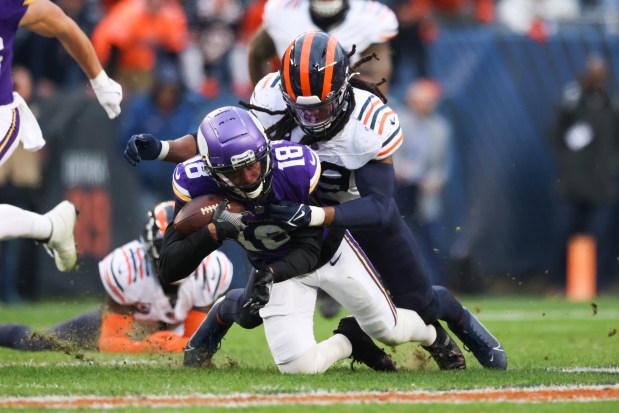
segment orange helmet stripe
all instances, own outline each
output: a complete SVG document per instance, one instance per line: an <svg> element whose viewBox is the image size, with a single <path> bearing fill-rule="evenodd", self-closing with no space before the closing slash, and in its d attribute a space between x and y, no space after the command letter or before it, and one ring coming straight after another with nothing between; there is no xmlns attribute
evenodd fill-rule
<svg viewBox="0 0 619 413"><path fill-rule="evenodd" d="M334 36L330 36L329 41L327 47L325 63L325 70L321 100L324 100L331 91L331 87L333 72L333 65L336 51L337 41Z"/></svg>
<svg viewBox="0 0 619 413"><path fill-rule="evenodd" d="M296 97L292 88L290 77L290 57L291 51L294 46L293 42L287 49L284 55L282 65L283 63L283 76L286 92L290 98L296 101Z"/></svg>
<svg viewBox="0 0 619 413"><path fill-rule="evenodd" d="M306 35L302 45L301 55L300 62L300 80L301 88L303 96L312 96L313 94L311 90L310 77L310 58L311 48L313 40L315 33L311 32Z"/></svg>

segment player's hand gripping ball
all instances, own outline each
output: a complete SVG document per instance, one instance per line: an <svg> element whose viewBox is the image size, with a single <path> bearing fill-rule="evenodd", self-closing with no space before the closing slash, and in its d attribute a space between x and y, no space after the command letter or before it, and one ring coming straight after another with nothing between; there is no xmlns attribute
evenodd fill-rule
<svg viewBox="0 0 619 413"><path fill-rule="evenodd" d="M218 205L226 199L225 195L217 194L207 194L195 198L183 206L174 219L174 226L175 230L184 235L188 235L198 230L211 223ZM244 206L238 201L230 200L225 210L234 213L240 213L245 212Z"/></svg>

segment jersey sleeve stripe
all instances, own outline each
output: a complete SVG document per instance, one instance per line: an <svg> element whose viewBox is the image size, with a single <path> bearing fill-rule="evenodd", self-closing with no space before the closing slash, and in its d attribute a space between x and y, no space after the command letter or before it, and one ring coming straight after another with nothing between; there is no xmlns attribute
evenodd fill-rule
<svg viewBox="0 0 619 413"><path fill-rule="evenodd" d="M118 280L114 271L114 260L117 258L116 254L110 259L110 263L108 268L111 275L117 287L120 291L124 292L122 285Z"/></svg>
<svg viewBox="0 0 619 413"><path fill-rule="evenodd" d="M106 281L110 289L119 300L123 303L127 302L126 301L124 297L113 284L110 278L110 274L108 270L107 269L105 273L106 279ZM122 292L122 287L121 290Z"/></svg>
<svg viewBox="0 0 619 413"><path fill-rule="evenodd" d="M126 263L128 280L127 281L127 285L131 285L134 271L133 270L132 266L129 260L129 257L126 252L127 251L121 250L122 253Z"/></svg>
<svg viewBox="0 0 619 413"><path fill-rule="evenodd" d="M371 97L368 97L362 106L360 111L356 119L360 121L363 117L363 115L371 100Z"/></svg>
<svg viewBox="0 0 619 413"><path fill-rule="evenodd" d="M145 260L144 260L142 255L140 249L137 249L136 252L137 257L139 265L140 279L143 279L144 277L144 273L145 267L144 269L145 264Z"/></svg>
<svg viewBox="0 0 619 413"><path fill-rule="evenodd" d="M173 191L176 197L186 203L191 201L191 197L186 190L182 188L174 182L173 185Z"/></svg>
<svg viewBox="0 0 619 413"><path fill-rule="evenodd" d="M370 128L373 129L375 128L376 122L380 113L384 110L388 108L388 106L386 105L382 105L375 111L372 117Z"/></svg>
<svg viewBox="0 0 619 413"><path fill-rule="evenodd" d="M310 181L310 183L309 194L313 193L316 187L319 182L319 180L321 173L321 165L322 164L318 163L315 172ZM313 153L312 156L314 156Z"/></svg>
<svg viewBox="0 0 619 413"><path fill-rule="evenodd" d="M399 136L398 134L396 141L389 147L383 151L378 154L378 158L383 158L388 156L392 154L401 144L403 140L403 135L400 130Z"/></svg>
<svg viewBox="0 0 619 413"><path fill-rule="evenodd" d="M381 101L378 99L376 99L371 105L365 116L364 121L363 119L363 124L367 126L369 120L375 109L379 104Z"/></svg>
<svg viewBox="0 0 619 413"><path fill-rule="evenodd" d="M264 77L256 89L264 89L270 86L271 81L274 76L276 76L276 73L270 73Z"/></svg>
<svg viewBox="0 0 619 413"><path fill-rule="evenodd" d="M379 135L383 135L382 134L386 120L388 119L390 115L394 114L395 113L391 110L390 110L386 112L382 116L378 132Z"/></svg>

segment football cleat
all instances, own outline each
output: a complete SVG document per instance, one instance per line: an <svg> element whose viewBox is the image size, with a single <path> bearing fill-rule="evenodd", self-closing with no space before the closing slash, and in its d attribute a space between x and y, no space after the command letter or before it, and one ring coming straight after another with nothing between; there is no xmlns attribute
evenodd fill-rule
<svg viewBox="0 0 619 413"><path fill-rule="evenodd" d="M425 350L429 352L431 356L435 361L441 370L461 370L466 369L466 364L464 356L457 344L450 336L444 328L438 322L432 325L436 327L437 337L433 344L426 346L422 346Z"/></svg>
<svg viewBox="0 0 619 413"><path fill-rule="evenodd" d="M198 368L205 367L213 367L212 358L221 346L221 342L232 324L225 325L220 323L217 319L217 313L220 303L224 297L221 297L211 309L205 319L194 333L188 342L184 352L184 358L183 363L185 367L194 367Z"/></svg>
<svg viewBox="0 0 619 413"><path fill-rule="evenodd" d="M349 316L341 319L337 329L332 333L345 335L351 343L352 347L352 351L351 358L355 361L362 363L377 371L397 371L395 363L390 356L377 346L369 336L363 331L354 317Z"/></svg>
<svg viewBox="0 0 619 413"><path fill-rule="evenodd" d="M58 270L62 272L67 272L72 270L76 264L77 256L75 241L73 232L77 216L77 212L75 207L70 201L63 201L44 215L51 220L52 228L52 232L49 241L44 245L47 250L53 257Z"/></svg>
<svg viewBox="0 0 619 413"><path fill-rule="evenodd" d="M467 308L464 308L464 313L462 321L458 325L448 324L449 328L463 343L466 350L471 351L481 365L488 368L503 370L507 369L507 357L505 351L500 343Z"/></svg>

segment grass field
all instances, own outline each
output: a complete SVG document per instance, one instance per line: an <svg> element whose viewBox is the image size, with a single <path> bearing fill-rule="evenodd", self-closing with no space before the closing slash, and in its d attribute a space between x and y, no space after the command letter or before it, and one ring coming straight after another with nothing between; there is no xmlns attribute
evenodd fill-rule
<svg viewBox="0 0 619 413"><path fill-rule="evenodd" d="M386 411L388 403L390 413L455 411L460 412L619 412L619 306L619 297L605 297L584 303L572 303L557 299L525 298L489 298L464 297L463 301L502 342L508 354L509 366L507 372L489 371L482 368L470 353L466 353L468 367L466 371L441 372L416 345L409 344L398 347L393 356L402 370L397 373L378 373L360 365L351 370L349 361L342 362L321 376L287 376L279 374L271 358L261 327L251 331L233 327L215 358L216 369L183 369L181 354L134 355L69 352L29 353L0 348L0 408L33 411L44 408L67 410L101 408L142 411L158 407L160 411L229 411L231 407L249 411L287 412L325 411L332 412ZM93 301L31 304L15 307L0 307L0 323L21 323L43 328L97 306ZM326 338L337 324L337 320L325 320L317 315L315 328L317 339Z"/></svg>

